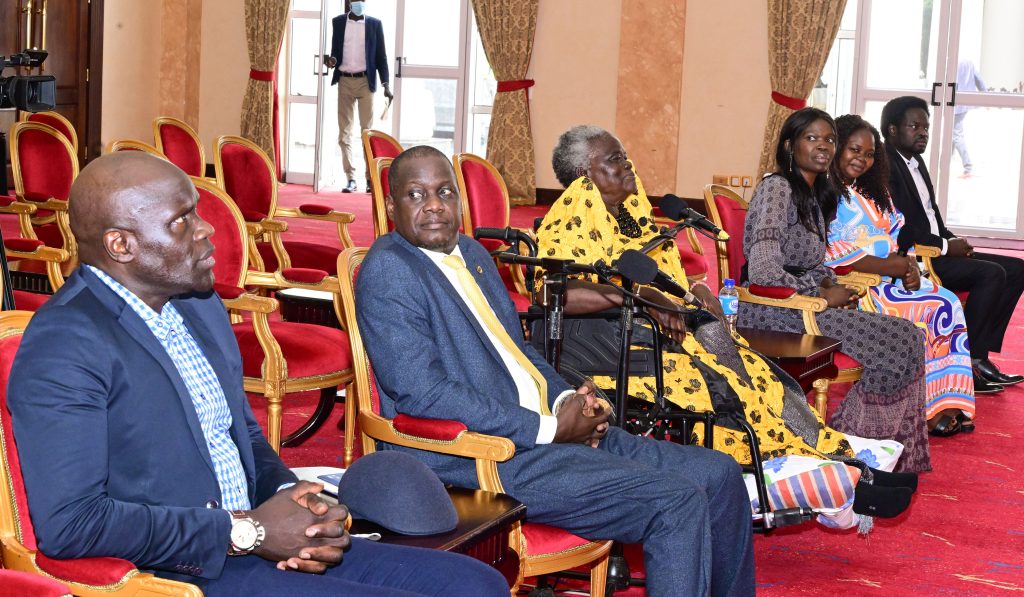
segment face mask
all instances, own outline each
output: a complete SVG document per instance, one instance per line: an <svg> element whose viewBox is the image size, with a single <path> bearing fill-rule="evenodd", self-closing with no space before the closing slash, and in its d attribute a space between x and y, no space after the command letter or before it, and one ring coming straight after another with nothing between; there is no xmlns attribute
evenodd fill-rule
<svg viewBox="0 0 1024 597"><path fill-rule="evenodd" d="M364 10L364 2L360 1L352 1L350 8L352 14L356 16L363 16Z"/></svg>

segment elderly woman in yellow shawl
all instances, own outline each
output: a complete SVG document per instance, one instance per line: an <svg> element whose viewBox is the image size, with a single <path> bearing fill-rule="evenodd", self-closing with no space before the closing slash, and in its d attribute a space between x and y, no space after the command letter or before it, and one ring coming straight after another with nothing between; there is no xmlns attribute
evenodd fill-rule
<svg viewBox="0 0 1024 597"><path fill-rule="evenodd" d="M862 515L894 516L906 508L916 483L915 475L886 473L877 469L892 470L903 448L895 441L858 438L828 428L807 404L798 384L777 368L736 342L717 318L691 331L674 309L682 306L653 288L643 287L639 292L646 300L673 310L649 309L669 339L663 361L666 400L684 409L702 411L714 410L710 386L724 379L756 431L767 476L774 481L829 469L850 485L849 502L818 509L831 515L818 518L825 526L849 528L859 519L850 510ZM638 249L658 233L649 201L620 141L608 131L594 126L577 126L561 135L552 157L556 176L566 188L537 229L540 255L591 264L600 259L612 264L626 249ZM623 298L614 288L584 279L571 280L565 302L566 315L592 313L621 306ZM716 428L714 448L732 455L740 464L752 462L747 437L736 430ZM684 288L689 286L676 247L669 243L651 253L661 270ZM629 379L629 395L654 401L654 379L636 376ZM717 297L702 283L689 288L720 319L721 312ZM614 381L596 376L598 387L612 387ZM796 505L773 503L775 508ZM610 323L608 334L617 333Z"/></svg>

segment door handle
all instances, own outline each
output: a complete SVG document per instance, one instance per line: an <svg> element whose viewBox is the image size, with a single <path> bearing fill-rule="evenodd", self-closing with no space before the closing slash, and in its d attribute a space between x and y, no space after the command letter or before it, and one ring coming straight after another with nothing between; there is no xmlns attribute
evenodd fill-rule
<svg viewBox="0 0 1024 597"><path fill-rule="evenodd" d="M941 105L939 101L936 100L936 91L942 86L942 82L933 82L930 101L931 105L936 107Z"/></svg>
<svg viewBox="0 0 1024 597"><path fill-rule="evenodd" d="M950 100L947 102L947 106L956 106L956 97L957 83L952 82L947 84L949 87L951 92L950 96Z"/></svg>
<svg viewBox="0 0 1024 597"><path fill-rule="evenodd" d="M314 54L314 68L313 72L314 76L328 76L330 67L328 66L326 67L327 71L323 70L325 66L327 61L328 55Z"/></svg>
<svg viewBox="0 0 1024 597"><path fill-rule="evenodd" d="M396 79L402 77L402 65L404 61L404 58L398 55L395 60L396 60L395 77Z"/></svg>

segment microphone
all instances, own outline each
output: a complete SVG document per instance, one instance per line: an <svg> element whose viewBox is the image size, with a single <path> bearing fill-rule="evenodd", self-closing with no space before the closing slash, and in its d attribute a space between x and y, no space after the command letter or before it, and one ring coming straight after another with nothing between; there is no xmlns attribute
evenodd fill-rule
<svg viewBox="0 0 1024 597"><path fill-rule="evenodd" d="M528 238L524 233L517 229L512 227L499 228L487 227L479 227L474 229L473 234L473 238L477 240L484 239L500 240L507 244L511 244L516 241L521 241L524 237Z"/></svg>
<svg viewBox="0 0 1024 597"><path fill-rule="evenodd" d="M666 194L662 199L659 205L664 215L670 219L684 223L703 230L715 236L716 240L729 240L729 235L723 231L711 221L698 212L688 207L685 201L673 194Z"/></svg>
<svg viewBox="0 0 1024 597"><path fill-rule="evenodd" d="M638 284L651 285L663 291L683 299L688 304L700 308L704 308L704 304L691 293L683 288L658 268L657 264L652 258L637 250L631 249L623 252L617 261L615 265L620 275L629 279Z"/></svg>

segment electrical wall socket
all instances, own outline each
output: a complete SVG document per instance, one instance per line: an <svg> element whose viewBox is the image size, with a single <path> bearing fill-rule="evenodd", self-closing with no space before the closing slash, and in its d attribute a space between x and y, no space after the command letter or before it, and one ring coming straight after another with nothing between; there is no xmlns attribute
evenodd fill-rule
<svg viewBox="0 0 1024 597"><path fill-rule="evenodd" d="M741 186L744 188L748 188L752 186L752 177L750 176L743 176L741 179Z"/></svg>
<svg viewBox="0 0 1024 597"><path fill-rule="evenodd" d="M729 178L727 175L723 175L715 174L712 178L712 183L720 185L729 185Z"/></svg>
<svg viewBox="0 0 1024 597"><path fill-rule="evenodd" d="M740 185L740 176L736 175L730 175L729 181L729 185L733 187L739 187Z"/></svg>

